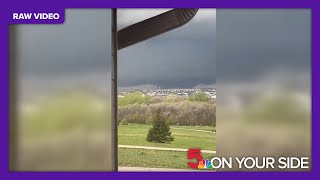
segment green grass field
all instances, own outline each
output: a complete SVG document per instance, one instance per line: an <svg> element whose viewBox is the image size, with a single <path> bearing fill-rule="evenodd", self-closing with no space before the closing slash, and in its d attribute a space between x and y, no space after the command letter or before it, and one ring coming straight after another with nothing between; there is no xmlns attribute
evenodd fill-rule
<svg viewBox="0 0 320 180"><path fill-rule="evenodd" d="M119 166L139 167L156 168L167 168L186 169L190 169L187 164L188 163L187 152L162 151L153 150L131 149L124 149L120 148L119 151ZM214 156L214 154L210 154L202 153L202 157L205 159L212 159ZM189 162L193 162L192 160Z"/></svg>
<svg viewBox="0 0 320 180"><path fill-rule="evenodd" d="M212 133L213 127L203 127L181 126L170 126L172 134L175 138L173 142L169 143L154 143L146 141L148 131L151 127L151 125L139 124L130 124L128 125L119 125L119 130L118 135L119 141L119 145L125 145L148 146L157 147L178 148L182 148L186 149L193 148L198 148L204 150L216 150L216 137L214 133ZM194 130L204 130L209 132L197 131Z"/></svg>
<svg viewBox="0 0 320 180"><path fill-rule="evenodd" d="M138 124L130 124L128 125L119 125L119 130L118 134L119 140L119 145L151 146L154 147L181 148L187 149L194 148L198 148L204 150L216 150L216 144L215 142L216 138L215 133L211 133L216 130L212 127L176 126L170 126L172 134L175 138L173 142L169 143L154 143L146 141L147 133L151 126L152 125ZM119 166L141 167L156 168L166 168L189 169L188 164L187 152L164 151L158 150L131 149L119 148ZM211 159L215 154L210 154L202 153L203 158L207 159Z"/></svg>

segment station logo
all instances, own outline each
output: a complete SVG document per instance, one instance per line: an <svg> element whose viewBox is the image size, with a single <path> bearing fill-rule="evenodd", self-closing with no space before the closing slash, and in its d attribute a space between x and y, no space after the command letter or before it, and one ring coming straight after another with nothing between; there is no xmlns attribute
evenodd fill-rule
<svg viewBox="0 0 320 180"><path fill-rule="evenodd" d="M201 161L200 161L198 165L198 169L212 169L213 168L212 164L210 160L205 159Z"/></svg>
<svg viewBox="0 0 320 180"><path fill-rule="evenodd" d="M188 152L188 159L197 162L188 162L188 166L193 169L213 169L212 161L211 160L203 159L203 157L201 155L201 150L199 149L189 149Z"/></svg>

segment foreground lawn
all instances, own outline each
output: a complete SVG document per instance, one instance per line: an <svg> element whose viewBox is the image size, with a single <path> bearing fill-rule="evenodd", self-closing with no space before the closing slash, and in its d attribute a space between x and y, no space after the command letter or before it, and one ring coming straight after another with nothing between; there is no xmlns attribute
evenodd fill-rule
<svg viewBox="0 0 320 180"><path fill-rule="evenodd" d="M216 130L217 129L211 126L183 126L177 125L173 125L169 127L176 128L181 128L186 129L199 130L215 132Z"/></svg>
<svg viewBox="0 0 320 180"><path fill-rule="evenodd" d="M188 163L187 152L162 151L152 150L133 149L129 149L119 148L119 166L139 167L158 168L169 168L186 169L190 169L187 164ZM203 158L206 159L212 159L215 155L211 154L202 153Z"/></svg>
<svg viewBox="0 0 320 180"><path fill-rule="evenodd" d="M146 141L148 131L151 127L151 125L139 124L130 124L128 125L119 125L119 130L118 135L119 141L119 145L126 145L147 146L158 147L179 148L183 148L187 149L192 148L199 148L203 150L216 150L216 138L215 134L211 132L214 129L211 127L203 127L200 129L202 127L183 126L172 126L171 129L172 134L175 138L173 142L169 143L154 143ZM207 130L210 132L195 131L197 130Z"/></svg>

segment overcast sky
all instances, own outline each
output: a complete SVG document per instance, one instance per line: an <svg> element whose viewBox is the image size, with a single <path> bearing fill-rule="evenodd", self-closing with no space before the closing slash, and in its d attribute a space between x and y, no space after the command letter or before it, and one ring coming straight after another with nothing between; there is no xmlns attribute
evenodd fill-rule
<svg viewBox="0 0 320 180"><path fill-rule="evenodd" d="M138 44L123 49L118 52L119 87L147 87L175 88L214 87L217 79L225 81L232 80L238 81L251 79L255 80L270 72L278 71L283 72L303 72L310 73L311 45L311 20L310 11L305 9L289 10L282 9L272 10L268 9L252 10L240 9L236 10L230 9L226 10L200 9L193 20L184 26ZM111 11L102 9L67 10L65 24L61 25L18 25L17 46L18 74L27 88L36 90L40 87L53 86L62 88L66 86L89 86L101 89L110 89L111 51ZM118 14L118 25L119 29L163 12L169 9L119 9Z"/></svg>
<svg viewBox="0 0 320 180"><path fill-rule="evenodd" d="M52 84L54 80L58 83L63 82L69 86L84 79L97 78L81 84L99 82L96 79L110 78L111 56L111 10L67 10L65 24L61 25L23 25L18 28L18 44L20 73L31 81L45 79ZM215 9L205 9L198 12L194 19L185 26L144 42L119 51L118 62L119 60L119 86L122 87L146 86L146 85L164 88L191 88L198 85L211 85L215 83L215 67L216 63L215 50ZM119 9L118 14L118 25L120 29L126 26L164 12L170 9L139 9L133 10ZM79 79L75 81L68 78ZM108 79L103 82L109 82Z"/></svg>
<svg viewBox="0 0 320 180"><path fill-rule="evenodd" d="M216 14L215 9L200 9L194 18L184 26L143 42L119 51L119 86L129 87L139 85L149 85L160 86L160 88L190 88L201 85L212 85L215 83L216 53ZM169 10L167 9L139 9L127 10L119 10L118 14L119 26L121 28Z"/></svg>

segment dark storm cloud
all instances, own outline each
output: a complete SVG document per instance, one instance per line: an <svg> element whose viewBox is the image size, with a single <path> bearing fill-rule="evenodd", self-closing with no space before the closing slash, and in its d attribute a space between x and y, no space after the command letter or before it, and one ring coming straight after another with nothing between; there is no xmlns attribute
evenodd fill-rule
<svg viewBox="0 0 320 180"><path fill-rule="evenodd" d="M151 84L165 88L191 88L200 84L215 84L216 55L215 38L215 14L212 16L203 17L206 19L194 19L186 25L162 35L125 49L119 51L119 86L135 86L141 84ZM196 16L201 16L201 14L209 10L200 10Z"/></svg>
<svg viewBox="0 0 320 180"><path fill-rule="evenodd" d="M254 80L274 70L285 72L300 72L310 72L311 56L311 15L309 10L303 9L294 9L284 10L286 9L272 10L263 9L255 10L217 10L217 68L217 78L219 82L230 80Z"/></svg>
<svg viewBox="0 0 320 180"><path fill-rule="evenodd" d="M104 72L110 71L111 63L111 14L110 10L67 10L65 24L61 25L26 25L18 27L18 32L19 72L26 77L30 77L45 76L52 81L55 79L61 79L62 76L71 81L77 76L84 76L84 74L91 74L91 77L96 77L95 73L100 75ZM123 50L119 51L119 86L134 86L148 84L152 84L163 87L191 87L201 84L215 84L215 12L208 14L208 10L199 11L195 18L188 24L176 30ZM121 20L122 16L119 16L119 22L126 22L130 24L135 16L130 15ZM138 9L140 18L147 18L148 10L144 9ZM125 24L119 24L119 26L125 26ZM118 13L121 15L121 9Z"/></svg>
<svg viewBox="0 0 320 180"><path fill-rule="evenodd" d="M310 34L310 11L302 9L296 10L217 10L217 16L204 13L211 10L200 10L194 20L182 27L157 37L119 51L119 85L128 87L149 84L153 84L165 88L177 87L184 88L196 86L200 84L205 85L215 84L216 76L216 64L218 79L223 80L256 79L273 69L281 69L281 71L310 71L310 49L311 45ZM75 77L79 74L91 74L90 77L102 76L110 71L111 57L111 10L93 9L95 10L67 10L65 25L18 25L18 41L17 46L19 71L25 77L36 77L49 76L51 80L56 76ZM131 14L127 16L119 16L119 22L133 23L131 19L120 20L120 18L134 18ZM144 8L140 11L149 11ZM125 27L123 23L118 26ZM143 14L138 18L143 19Z"/></svg>

